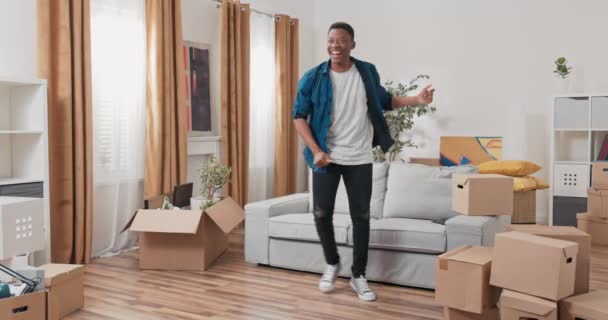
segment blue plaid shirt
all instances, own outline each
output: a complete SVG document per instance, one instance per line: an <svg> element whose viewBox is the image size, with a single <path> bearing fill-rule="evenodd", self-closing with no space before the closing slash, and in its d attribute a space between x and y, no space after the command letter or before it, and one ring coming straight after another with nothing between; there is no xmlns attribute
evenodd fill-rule
<svg viewBox="0 0 608 320"><path fill-rule="evenodd" d="M299 81L298 90L293 109L293 119L300 118L307 119L313 136L320 147L324 152L328 152L327 147L327 134L331 124L331 120L333 96L333 86L329 73L331 61L327 61L308 71ZM374 65L370 63L351 58L359 72L364 84L367 98L368 113L374 130L373 141L373 147L378 146L385 152L393 145L394 141L391 137L389 129L384 117L384 111L392 110L392 95L381 85L379 75ZM315 172L324 173L325 169L314 166L314 155L307 146L304 151L304 157L308 164Z"/></svg>

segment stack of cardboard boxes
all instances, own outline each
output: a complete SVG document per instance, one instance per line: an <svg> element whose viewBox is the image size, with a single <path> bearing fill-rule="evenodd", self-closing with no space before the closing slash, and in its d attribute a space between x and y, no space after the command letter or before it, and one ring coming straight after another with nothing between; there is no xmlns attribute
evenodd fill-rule
<svg viewBox="0 0 608 320"><path fill-rule="evenodd" d="M608 245L608 162L597 162L592 165L592 187L588 189L588 213L579 213L577 217L578 228L590 234L594 244L603 245Z"/></svg>
<svg viewBox="0 0 608 320"><path fill-rule="evenodd" d="M531 225L511 225L507 231L496 236L494 248L467 246L455 249L438 256L436 268L436 301L444 306L445 319L454 320L515 320L526 319L549 320L567 319L599 320L608 318L608 293L599 291L589 293L591 239L588 234L573 227L555 227ZM481 175L454 175L453 180L453 210L468 215L510 215L512 208L513 198L512 181L509 177L485 174Z"/></svg>
<svg viewBox="0 0 608 320"><path fill-rule="evenodd" d="M85 267L80 265L53 264L49 264L40 267L45 276L43 288L45 289L29 294L21 295L8 298L0 299L0 319L5 320L59 320L72 313L82 308L84 304L84 288L83 279Z"/></svg>

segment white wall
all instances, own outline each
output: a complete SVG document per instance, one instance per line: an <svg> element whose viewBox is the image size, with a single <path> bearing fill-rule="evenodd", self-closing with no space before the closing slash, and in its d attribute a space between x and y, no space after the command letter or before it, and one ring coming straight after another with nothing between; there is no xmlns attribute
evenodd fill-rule
<svg viewBox="0 0 608 320"><path fill-rule="evenodd" d="M326 58L324 45L328 26L334 21L343 20L352 24L356 32L357 48L352 55L376 64L383 80L407 81L418 74L429 74L437 90L436 96L437 116L421 120L415 129L420 135L421 148L411 151L410 155L437 156L439 149L439 136L444 135L490 135L503 136L505 158L524 158L538 162L546 168L538 175L549 179L549 151L551 120L551 98L556 92L556 81L552 71L555 58L563 54L578 70L579 87L586 91L608 93L608 43L602 40L606 29L605 14L608 10L608 2L601 0L570 1L560 0L515 0L507 1L461 0L411 1L389 0L366 1L362 0L315 0L315 55L319 61ZM548 193L541 191L539 205L540 222L547 220Z"/></svg>
<svg viewBox="0 0 608 320"><path fill-rule="evenodd" d="M0 75L5 76L33 77L37 76L37 11L36 0L0 0Z"/></svg>

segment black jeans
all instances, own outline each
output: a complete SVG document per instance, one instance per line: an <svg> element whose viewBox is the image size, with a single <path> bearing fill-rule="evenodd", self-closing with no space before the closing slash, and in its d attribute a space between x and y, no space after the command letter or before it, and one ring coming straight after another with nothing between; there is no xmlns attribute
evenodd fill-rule
<svg viewBox="0 0 608 320"><path fill-rule="evenodd" d="M365 276L368 255L370 220L370 204L372 188L372 164L350 166L330 164L326 173L313 173L313 211L317 230L327 264L337 264L340 260L336 245L333 224L333 215L337 190L342 176L347 192L353 229L353 264L351 269L353 277Z"/></svg>

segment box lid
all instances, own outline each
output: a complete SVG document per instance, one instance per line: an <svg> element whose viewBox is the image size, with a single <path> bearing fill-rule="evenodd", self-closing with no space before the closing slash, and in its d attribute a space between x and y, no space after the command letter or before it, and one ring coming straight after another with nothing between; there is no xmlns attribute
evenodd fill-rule
<svg viewBox="0 0 608 320"><path fill-rule="evenodd" d="M584 220L591 221L599 223L608 224L608 218L604 218L593 216L587 213L578 213L577 216L577 220Z"/></svg>
<svg viewBox="0 0 608 320"><path fill-rule="evenodd" d="M82 265L60 264L47 264L39 267L44 270L45 274L45 285L47 289L51 287L73 278L79 276L83 275L85 271L85 267Z"/></svg>
<svg viewBox="0 0 608 320"><path fill-rule="evenodd" d="M555 302L532 296L504 289L503 290L500 298L499 305L502 308L509 308L542 316L546 316L557 309L557 303Z"/></svg>
<svg viewBox="0 0 608 320"><path fill-rule="evenodd" d="M447 258L450 260L480 265L485 265L492 262L492 254L493 252L491 248L478 246L472 246L464 250L459 252Z"/></svg>
<svg viewBox="0 0 608 320"><path fill-rule="evenodd" d="M471 180L483 180L504 179L508 179L512 180L514 178L506 176L497 174L453 174L452 177L453 181L459 184L466 184Z"/></svg>
<svg viewBox="0 0 608 320"><path fill-rule="evenodd" d="M140 209L134 216L130 222L125 228L132 231L143 232L171 233L190 234L196 234L203 212L200 210L174 210Z"/></svg>
<svg viewBox="0 0 608 320"><path fill-rule="evenodd" d="M228 233L230 232L243 221L245 216L243 208L230 197L227 197L210 207L205 210L206 214L217 224L224 233Z"/></svg>
<svg viewBox="0 0 608 320"><path fill-rule="evenodd" d="M515 231L501 233L496 235L496 237L507 238L518 240L526 241L532 244L541 245L548 248L557 249L562 250L565 257L574 259L578 252L578 243L559 239L544 237L521 232Z"/></svg>
<svg viewBox="0 0 608 320"><path fill-rule="evenodd" d="M608 319L608 290L600 290L596 291L592 291L588 293L568 298L562 302L567 305L569 312L575 315L588 317L594 319Z"/></svg>
<svg viewBox="0 0 608 320"><path fill-rule="evenodd" d="M608 197L608 190L600 190L592 188L588 188L588 195L598 196L603 197Z"/></svg>

